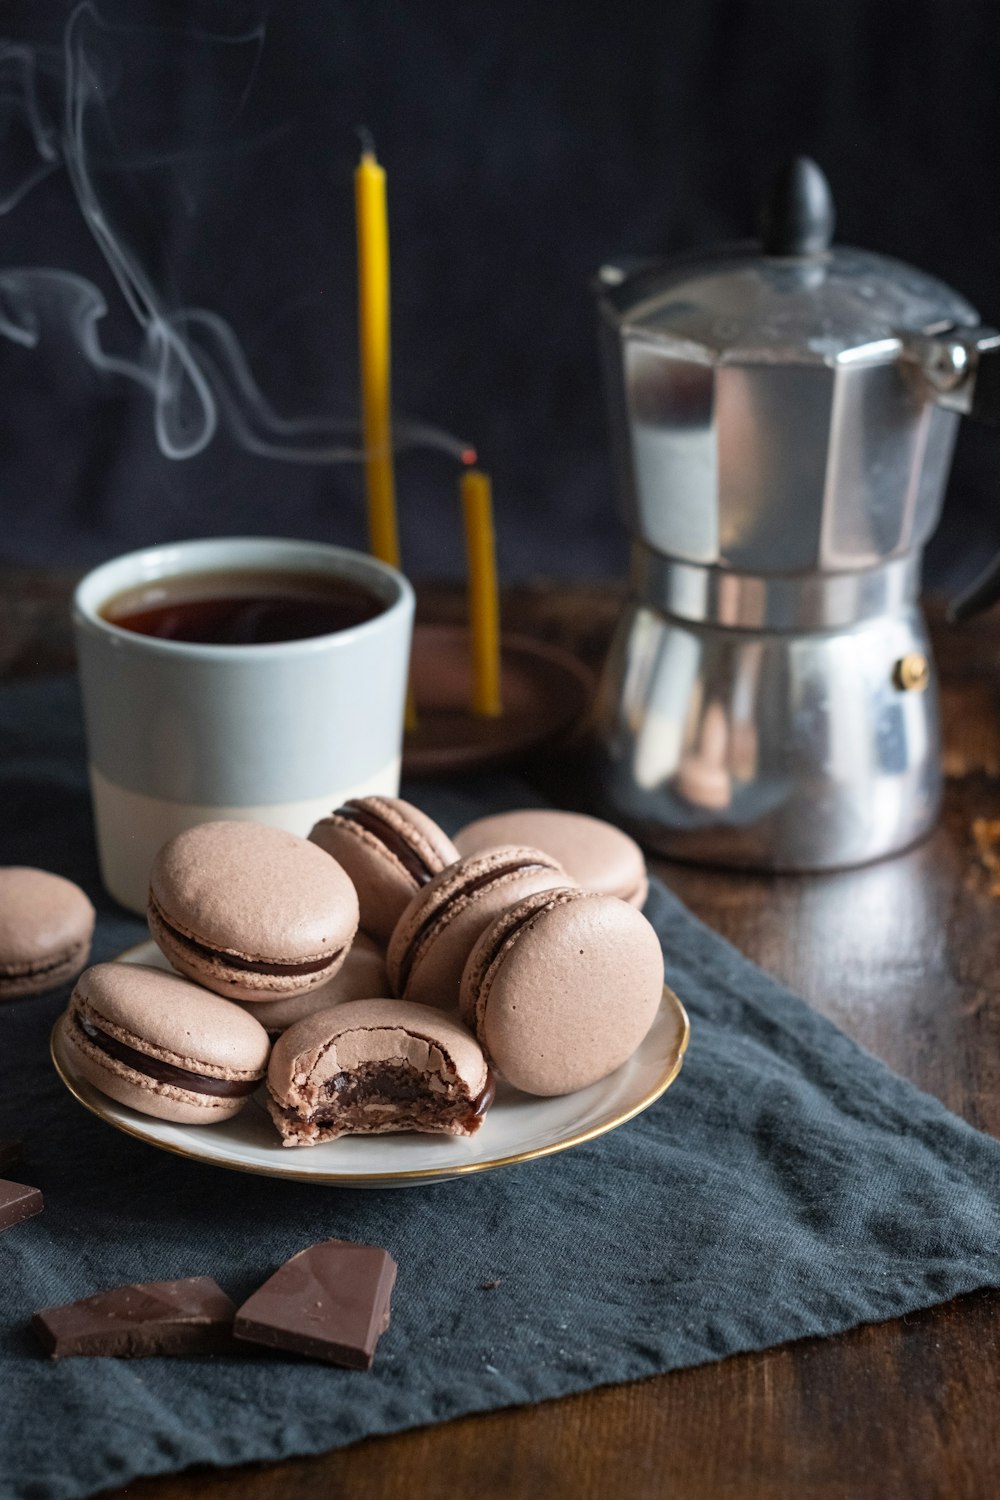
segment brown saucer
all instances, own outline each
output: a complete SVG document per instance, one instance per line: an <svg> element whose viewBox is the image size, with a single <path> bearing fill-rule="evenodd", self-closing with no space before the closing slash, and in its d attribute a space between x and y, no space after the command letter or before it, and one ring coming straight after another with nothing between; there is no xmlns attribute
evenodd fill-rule
<svg viewBox="0 0 1000 1500"><path fill-rule="evenodd" d="M569 732L580 724L591 705L595 690L594 676L581 661L561 649L529 637L504 633L501 648L503 715L498 718L482 718L470 712L471 670L468 630L464 627L447 625L417 625L414 634L410 673L418 720L416 731L405 733L403 770L406 775L438 775L492 765L515 757Z"/></svg>

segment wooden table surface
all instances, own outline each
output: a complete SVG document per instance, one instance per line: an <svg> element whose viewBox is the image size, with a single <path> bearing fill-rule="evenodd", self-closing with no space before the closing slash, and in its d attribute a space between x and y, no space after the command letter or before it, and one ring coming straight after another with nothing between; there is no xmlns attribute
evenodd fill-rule
<svg viewBox="0 0 1000 1500"><path fill-rule="evenodd" d="M318 1458L141 1481L118 1493L134 1500L310 1500L334 1496L357 1500L430 1500L629 1496L629 1500L661 1500L664 1496L862 1500L867 1496L976 1500L1000 1492L1000 1294L983 1292L898 1320L626 1385L363 1442ZM980 1129L1000 1135L1000 619L995 614L965 627L933 629L942 676L947 788L943 818L930 839L909 853L867 868L824 876L761 878L657 862L657 871L700 917L878 1056ZM69 578L50 574L0 574L0 675L65 669L71 661L65 609ZM507 594L505 618L512 628L534 631L597 659L607 638L620 596L608 586L522 587ZM421 609L427 618L455 618L462 608L456 590L423 589Z"/></svg>

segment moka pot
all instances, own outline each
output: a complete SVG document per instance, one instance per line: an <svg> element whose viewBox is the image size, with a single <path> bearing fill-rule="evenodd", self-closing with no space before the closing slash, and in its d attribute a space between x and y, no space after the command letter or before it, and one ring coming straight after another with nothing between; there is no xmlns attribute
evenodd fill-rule
<svg viewBox="0 0 1000 1500"><path fill-rule="evenodd" d="M801 157L783 171L762 211L763 240L631 270L607 265L600 274L599 305L618 483L633 541L631 595L606 664L597 707L594 760L600 802L651 848L686 859L767 869L808 870L853 865L900 850L926 834L938 811L941 781L937 685L918 597L922 549L938 520L960 412L995 418L1000 406L1000 337L959 294L922 272L880 255L832 244L833 205L825 179L815 164ZM995 576L974 601L998 591Z"/></svg>

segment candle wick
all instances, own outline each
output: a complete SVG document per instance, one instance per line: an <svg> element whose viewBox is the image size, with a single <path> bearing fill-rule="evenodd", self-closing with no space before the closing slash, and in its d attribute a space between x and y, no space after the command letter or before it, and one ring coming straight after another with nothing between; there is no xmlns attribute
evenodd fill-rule
<svg viewBox="0 0 1000 1500"><path fill-rule="evenodd" d="M476 464L478 455L476 449L470 446L463 449L461 456L461 463L467 467L470 467Z"/></svg>
<svg viewBox="0 0 1000 1500"><path fill-rule="evenodd" d="M376 153L374 138L372 131L365 125L359 125L355 127L355 133L359 141L361 147L362 155L375 159Z"/></svg>

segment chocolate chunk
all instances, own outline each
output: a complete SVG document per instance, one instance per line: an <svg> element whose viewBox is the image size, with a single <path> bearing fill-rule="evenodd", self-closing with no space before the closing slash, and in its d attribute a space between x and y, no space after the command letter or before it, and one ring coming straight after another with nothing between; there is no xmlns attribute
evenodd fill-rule
<svg viewBox="0 0 1000 1500"><path fill-rule="evenodd" d="M73 1356L108 1356L132 1358L154 1355L178 1355L233 1352L232 1328L235 1306L210 1277L194 1278L121 1286L66 1305L49 1308L36 1313L31 1321L33 1330L52 1359Z"/></svg>
<svg viewBox="0 0 1000 1500"><path fill-rule="evenodd" d="M43 1207L43 1197L38 1189L10 1181L0 1180L0 1230L5 1230L41 1212Z"/></svg>
<svg viewBox="0 0 1000 1500"><path fill-rule="evenodd" d="M236 1337L357 1369L370 1369L378 1340L389 1324L389 1304L397 1268L393 1259L381 1248L330 1239L303 1250L286 1262L237 1312L234 1327Z"/></svg>
<svg viewBox="0 0 1000 1500"><path fill-rule="evenodd" d="M19 1159L21 1152L21 1141L14 1139L0 1139L0 1173L9 1169Z"/></svg>

